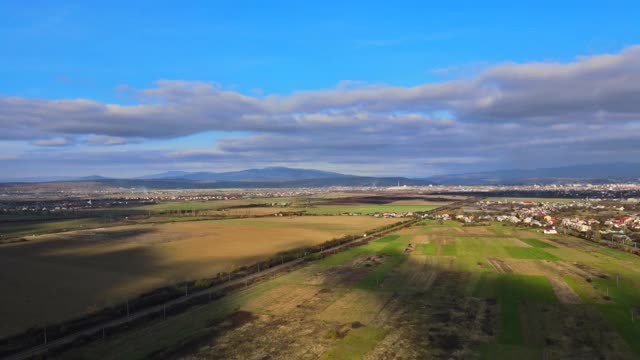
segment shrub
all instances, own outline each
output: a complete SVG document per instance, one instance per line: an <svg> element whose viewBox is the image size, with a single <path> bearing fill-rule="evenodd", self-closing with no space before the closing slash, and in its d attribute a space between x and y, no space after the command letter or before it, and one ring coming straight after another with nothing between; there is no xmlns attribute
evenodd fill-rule
<svg viewBox="0 0 640 360"><path fill-rule="evenodd" d="M337 329L332 329L328 330L325 334L325 338L329 339L334 340L340 339L342 336L341 332L336 328Z"/></svg>

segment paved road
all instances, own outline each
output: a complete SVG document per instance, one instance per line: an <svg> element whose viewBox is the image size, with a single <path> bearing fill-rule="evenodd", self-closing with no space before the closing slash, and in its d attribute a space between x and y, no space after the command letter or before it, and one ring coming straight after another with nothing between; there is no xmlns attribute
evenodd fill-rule
<svg viewBox="0 0 640 360"><path fill-rule="evenodd" d="M183 303L195 297L208 295L209 293L219 291L231 286L242 284L249 282L259 277L279 272L287 268L296 266L305 261L304 257L283 264L272 267L263 271L232 280L176 299L130 314L130 316L105 322L101 324L63 337L9 356L4 359L9 360L19 360L28 359L35 356L43 354L54 348L74 342L80 338L101 333L103 329L118 326L141 318L152 314L161 312L165 307L169 307L173 305ZM361 237L349 242L320 252L321 254L335 252L351 245L355 242L365 239ZM396 227L368 235L366 239L374 239L378 236L395 230L406 224L401 224ZM418 218L411 223L419 221Z"/></svg>

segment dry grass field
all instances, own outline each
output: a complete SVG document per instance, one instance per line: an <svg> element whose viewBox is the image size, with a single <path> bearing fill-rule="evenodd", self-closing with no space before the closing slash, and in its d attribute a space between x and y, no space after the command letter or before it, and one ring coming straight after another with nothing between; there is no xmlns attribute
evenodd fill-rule
<svg viewBox="0 0 640 360"><path fill-rule="evenodd" d="M25 242L0 246L0 337L31 327L65 320L114 303L119 303L142 292L184 280L207 277L255 262L281 251L322 242L348 234L356 234L397 221L368 217L280 217L211 221L196 221L173 223L135 225L76 231L31 237Z"/></svg>

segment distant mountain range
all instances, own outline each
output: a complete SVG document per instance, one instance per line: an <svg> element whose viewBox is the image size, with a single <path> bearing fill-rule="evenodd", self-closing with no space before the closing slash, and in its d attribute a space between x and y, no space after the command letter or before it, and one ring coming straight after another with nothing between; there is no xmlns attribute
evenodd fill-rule
<svg viewBox="0 0 640 360"><path fill-rule="evenodd" d="M352 175L348 175L332 172L308 169L301 169L282 167L269 167L261 169L251 169L239 171L215 173L216 172L194 172L172 171L140 177L136 179L162 179L183 180L206 181L284 181L310 179L343 178L355 177Z"/></svg>
<svg viewBox="0 0 640 360"><path fill-rule="evenodd" d="M25 182L29 183L52 182L97 182L107 185L118 187L143 187L159 189L182 188L271 188L304 187L347 186L357 187L366 186L381 186L385 187L397 185L429 185L430 181L423 179L411 179L403 177L375 177L348 175L332 172L309 169L299 169L283 167L269 167L261 169L252 169L230 172L195 172L173 171L149 175L131 179L114 179L97 176L81 177L52 177L9 179L0 179L0 182Z"/></svg>
<svg viewBox="0 0 640 360"><path fill-rule="evenodd" d="M417 179L402 177L376 177L349 175L332 172L309 169L299 169L283 167L271 167L230 172L195 172L171 171L129 179L113 179L96 175L83 177L36 177L16 179L0 178L0 182L24 182L28 183L49 182L96 182L114 186L129 187L170 188L262 188L344 186L377 186L386 187L400 184L410 186L436 184L451 185L504 185L529 184L596 183L640 182L640 164L630 163L611 163L607 164L579 165L562 167L535 169L515 169L433 176L429 178Z"/></svg>

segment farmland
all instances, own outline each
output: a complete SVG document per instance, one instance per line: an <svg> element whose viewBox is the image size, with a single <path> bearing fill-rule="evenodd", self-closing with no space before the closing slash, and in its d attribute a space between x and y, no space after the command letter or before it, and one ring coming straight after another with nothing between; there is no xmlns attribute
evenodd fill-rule
<svg viewBox="0 0 640 360"><path fill-rule="evenodd" d="M145 291L182 281L213 276L219 272L226 272L255 262L282 251L319 243L348 234L356 234L397 221L370 217L277 217L149 224L137 224L63 232L28 237L28 241L0 246L0 293L12 295L0 297L0 335L6 335L34 326L39 326L81 315L124 300Z"/></svg>
<svg viewBox="0 0 640 360"><path fill-rule="evenodd" d="M392 212L402 213L429 210L448 203L448 201L435 201L429 198L411 197L402 201L402 197L387 197L366 193L349 195L340 193L322 193L312 196L292 196L202 200L162 200L151 204L139 205L122 205L115 207L82 207L64 211L52 211L57 204L58 209L64 202L53 199L35 199L21 200L20 205L6 205L14 211L2 217L2 227L0 227L0 243L11 242L32 236L60 232L135 224L159 223L228 218L242 218L266 216L282 213L292 213L316 215L337 215L345 213L358 213L362 214ZM110 201L107 196L100 201ZM130 202L121 197L120 202ZM30 211L20 211L24 207ZM84 200L81 205L87 205Z"/></svg>
<svg viewBox="0 0 640 360"><path fill-rule="evenodd" d="M367 214L374 213L395 212L400 213L421 211L422 212L432 210L440 205L428 204L396 204L392 203L390 204L363 205L359 204L349 205L320 205L314 207L304 208L305 212L309 214L324 214L331 215L347 213L354 213Z"/></svg>
<svg viewBox="0 0 640 360"><path fill-rule="evenodd" d="M345 203L345 199L324 196L316 198L276 198L211 201L207 202L203 201L167 202L155 205L149 205L136 208L144 211L159 212L193 210L201 211L208 210L217 210L236 211L236 214L243 214L243 211L250 211L254 212L261 208L256 205L273 204L273 206L262 208L265 213L284 211L303 211L309 214L335 215L345 213L357 213L366 214L380 212L404 212L427 211L447 203L448 202L423 200L422 199L412 200L387 201L373 197L375 201L363 196L350 198L351 201ZM214 212L210 214L221 214Z"/></svg>
<svg viewBox="0 0 640 360"><path fill-rule="evenodd" d="M640 299L640 261L636 256L611 250L573 237L561 235L547 236L529 229L498 225L466 227L454 222L425 221L420 224L347 251L330 256L294 271L241 290L182 314L61 354L61 358L88 359L98 354L107 359L159 357L168 356L190 359L223 358L228 359L265 358L355 359L422 358L492 359L589 358L634 359L640 354L636 339L640 333L640 322L634 318Z"/></svg>

